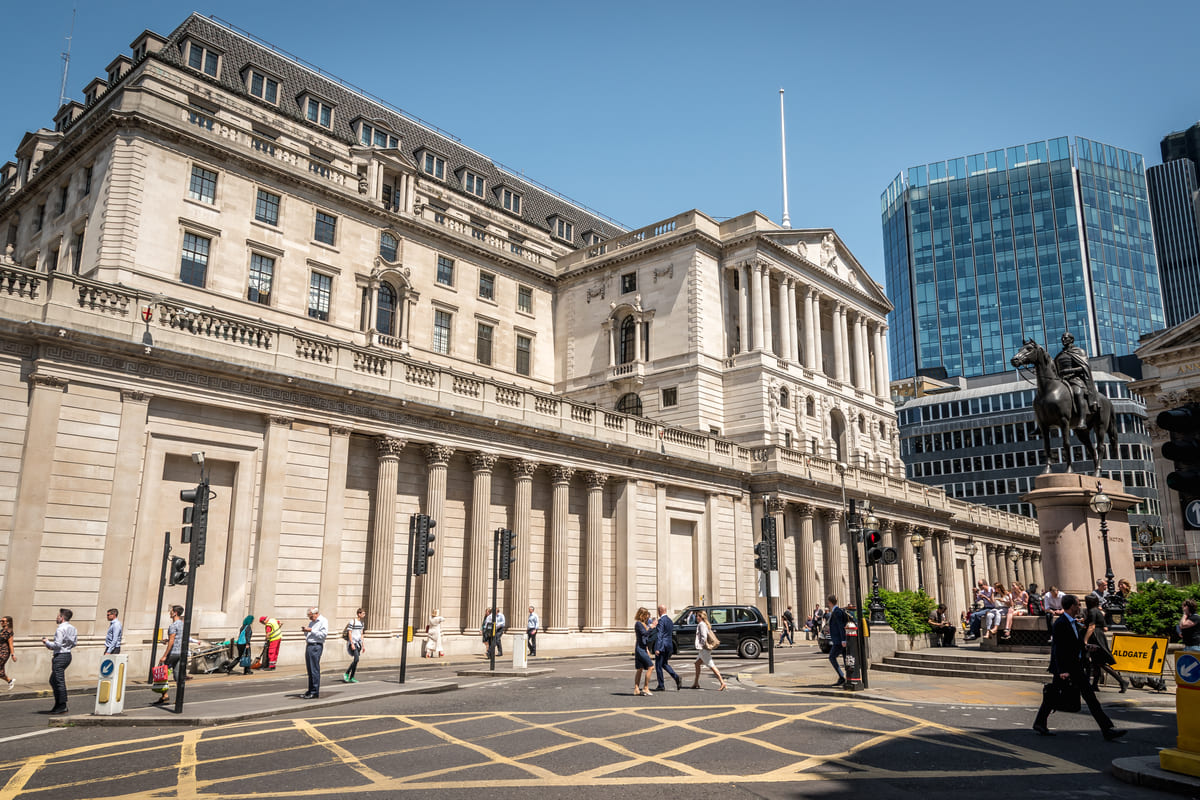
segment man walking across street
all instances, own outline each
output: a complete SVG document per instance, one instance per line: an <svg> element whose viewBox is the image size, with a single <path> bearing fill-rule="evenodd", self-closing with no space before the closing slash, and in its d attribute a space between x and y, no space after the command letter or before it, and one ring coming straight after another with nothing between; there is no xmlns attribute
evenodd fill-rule
<svg viewBox="0 0 1200 800"><path fill-rule="evenodd" d="M110 608L107 612L107 617L109 624L106 634L105 641L105 654L119 654L121 649L122 637L123 630L122 625L118 618L119 612L117 608Z"/></svg>
<svg viewBox="0 0 1200 800"><path fill-rule="evenodd" d="M171 622L167 630L167 640L164 654L159 659L159 664L167 664L177 683L183 645L183 623L182 616L185 609L179 605L174 605L169 608ZM168 703L169 687L154 704L163 705Z"/></svg>
<svg viewBox="0 0 1200 800"><path fill-rule="evenodd" d="M265 625L266 639L266 657L262 660L261 669L275 670L281 641L283 635L281 623L273 617L261 616L258 621Z"/></svg>
<svg viewBox="0 0 1200 800"><path fill-rule="evenodd" d="M320 662L323 651L323 647L328 631L327 619L320 615L318 607L312 607L307 610L307 615L310 622L308 626L302 626L302 630L306 635L306 644L305 661L308 679L308 689L306 693L301 695L302 699L315 699L319 697L320 679Z"/></svg>
<svg viewBox="0 0 1200 800"><path fill-rule="evenodd" d="M528 651L528 656L536 656L536 638L540 624L540 620L533 606L530 606L528 610L527 628L526 628Z"/></svg>
<svg viewBox="0 0 1200 800"><path fill-rule="evenodd" d="M493 647L497 656L503 656L502 639L506 624L504 613L497 608L488 612L483 624L483 634L488 637L488 647L487 656L491 657ZM495 617L493 628L493 612Z"/></svg>
<svg viewBox="0 0 1200 800"><path fill-rule="evenodd" d="M789 645L794 646L794 627L795 621L791 606L788 605L784 613L781 628L781 633L778 645L781 647L785 638L789 641Z"/></svg>
<svg viewBox="0 0 1200 800"><path fill-rule="evenodd" d="M43 644L53 652L50 682L54 697L54 706L48 713L58 715L67 714L67 691L65 679L65 672L72 660L72 652L77 640L77 630L70 624L73 614L71 609L61 608L56 618L58 625L53 639L43 638Z"/></svg>
<svg viewBox="0 0 1200 800"><path fill-rule="evenodd" d="M1050 663L1048 669L1052 676L1052 690L1045 691L1042 702L1032 727L1040 736L1054 736L1047 726L1048 716L1054 710L1054 699L1062 688L1077 690L1082 696L1106 740L1114 740L1124 735L1126 731L1116 729L1110 719L1103 710L1085 674L1082 653L1084 648L1082 635L1075 620L1075 615L1079 610L1079 600L1073 595L1067 594L1062 597L1064 613L1053 623Z"/></svg>
<svg viewBox="0 0 1200 800"><path fill-rule="evenodd" d="M829 660L838 675L838 679L833 686L837 687L847 684L846 677L839 662L846 649L848 641L846 631L848 616L844 609L837 605L837 597L831 593L827 598L827 603L829 620L828 624L831 648L829 655Z"/></svg>
<svg viewBox="0 0 1200 800"><path fill-rule="evenodd" d="M655 669L657 684L653 691L665 691L663 675L665 670L674 680L678 691L681 687L681 679L669 664L669 660L674 651L673 632L673 622L667 613L666 607L661 604L657 606L658 620L655 629L654 651Z"/></svg>

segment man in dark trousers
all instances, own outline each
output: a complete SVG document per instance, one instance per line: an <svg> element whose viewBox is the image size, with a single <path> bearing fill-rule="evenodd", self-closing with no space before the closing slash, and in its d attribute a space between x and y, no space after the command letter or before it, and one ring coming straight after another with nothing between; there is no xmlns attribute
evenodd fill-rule
<svg viewBox="0 0 1200 800"><path fill-rule="evenodd" d="M657 606L658 620L655 629L655 642L654 647L655 669L657 685L652 691L665 691L663 675L664 670L673 678L676 684L677 692L681 687L681 679L668 663L674 649L673 634L673 622L668 615L666 607L661 604Z"/></svg>
<svg viewBox="0 0 1200 800"><path fill-rule="evenodd" d="M788 605L783 615L780 639L778 645L782 646L785 639L788 639L790 645L794 646L794 626L795 622L793 613L790 605Z"/></svg>
<svg viewBox="0 0 1200 800"><path fill-rule="evenodd" d="M829 660L839 677L833 687L844 686L847 682L839 661L845 652L848 641L846 631L848 616L844 609L837 605L837 597L831 593L827 598L829 622L830 649Z"/></svg>
<svg viewBox="0 0 1200 800"><path fill-rule="evenodd" d="M1111 741L1123 736L1126 731L1116 729L1102 708L1085 674L1082 655L1084 647L1082 634L1074 618L1079 609L1079 600L1073 595L1067 594L1062 597L1063 614L1054 621L1052 629L1051 655L1048 671L1052 674L1054 683L1066 683L1078 690L1100 728L1105 739ZM1032 728L1041 736L1054 736L1046 724L1052 709L1054 693L1045 693Z"/></svg>

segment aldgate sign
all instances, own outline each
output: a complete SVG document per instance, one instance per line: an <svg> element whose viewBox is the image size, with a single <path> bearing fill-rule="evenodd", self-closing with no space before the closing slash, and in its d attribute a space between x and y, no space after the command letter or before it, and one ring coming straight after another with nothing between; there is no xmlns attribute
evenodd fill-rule
<svg viewBox="0 0 1200 800"><path fill-rule="evenodd" d="M1166 654L1168 642L1167 637L1142 636L1126 634L1113 634L1111 652L1116 661L1113 665L1113 669L1123 672L1144 673L1157 675L1161 673Z"/></svg>

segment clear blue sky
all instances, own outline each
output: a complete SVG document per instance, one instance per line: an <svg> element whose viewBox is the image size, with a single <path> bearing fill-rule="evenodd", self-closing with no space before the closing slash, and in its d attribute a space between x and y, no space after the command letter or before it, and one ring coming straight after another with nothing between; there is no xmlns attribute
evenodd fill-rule
<svg viewBox="0 0 1200 800"><path fill-rule="evenodd" d="M633 228L694 208L719 218L757 209L777 222L782 216L778 88L786 88L792 227L833 226L878 281L883 277L879 194L897 173L908 166L1061 135L1081 135L1144 153L1147 165L1159 163L1159 138L1200 120L1200 82L1195 59L1200 3L1030 2L668 2L399 2L359 6L303 0L279 4L215 1L203 7L153 2L79 0L67 95L73 98L146 27L166 35L194 9L228 21L458 136L465 144ZM25 131L52 124L73 0L37 1L3 8L5 63L0 79L5 112L0 120L0 161L9 160Z"/></svg>

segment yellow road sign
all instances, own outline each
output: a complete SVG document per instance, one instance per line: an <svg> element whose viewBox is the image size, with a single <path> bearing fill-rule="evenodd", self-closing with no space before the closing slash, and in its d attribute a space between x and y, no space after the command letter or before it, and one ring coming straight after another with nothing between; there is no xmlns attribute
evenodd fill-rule
<svg viewBox="0 0 1200 800"><path fill-rule="evenodd" d="M1167 650L1168 638L1117 633L1112 635L1112 653L1116 661L1112 669L1124 672L1155 674L1161 674Z"/></svg>

